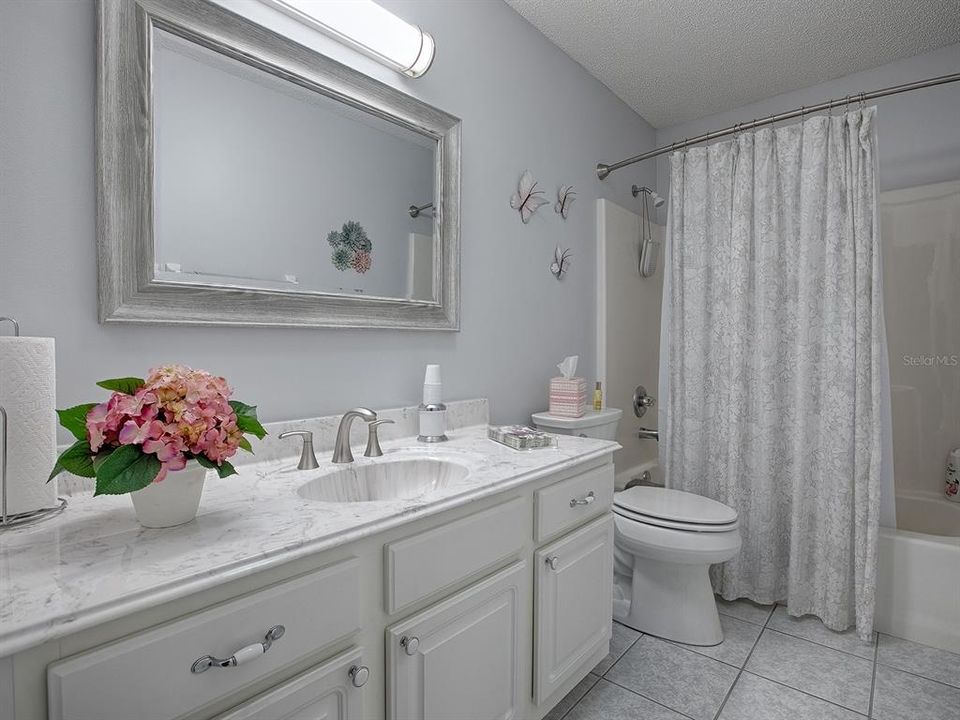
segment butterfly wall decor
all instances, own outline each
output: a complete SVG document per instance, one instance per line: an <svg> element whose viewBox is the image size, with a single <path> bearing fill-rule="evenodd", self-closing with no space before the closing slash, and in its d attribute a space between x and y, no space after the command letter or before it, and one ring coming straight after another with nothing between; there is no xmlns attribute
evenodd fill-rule
<svg viewBox="0 0 960 720"><path fill-rule="evenodd" d="M550 267L551 273L559 280L568 269L571 262L572 252L568 249L564 250L558 245L555 250L554 260Z"/></svg>
<svg viewBox="0 0 960 720"><path fill-rule="evenodd" d="M518 187L518 192L512 195L509 206L519 212L523 223L527 224L532 216L540 207L549 202L543 197L543 191L536 189L537 183L533 180L531 172L527 169L521 176Z"/></svg>
<svg viewBox="0 0 960 720"><path fill-rule="evenodd" d="M560 214L563 219L566 219L570 208L575 199L576 192L573 190L573 185L561 185L558 191L558 198L554 208L556 213Z"/></svg>

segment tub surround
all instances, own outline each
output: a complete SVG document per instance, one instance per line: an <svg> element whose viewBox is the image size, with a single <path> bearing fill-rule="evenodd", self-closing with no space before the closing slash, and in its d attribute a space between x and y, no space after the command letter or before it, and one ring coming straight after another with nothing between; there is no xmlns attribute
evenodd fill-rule
<svg viewBox="0 0 960 720"><path fill-rule="evenodd" d="M332 448L339 416L267 425L270 435L255 445L256 455L237 463L238 475L222 480L209 476L196 520L181 527L149 531L137 524L129 498L122 496L93 497L77 483L67 511L53 520L0 535L0 578L5 591L0 603L0 657L287 562L349 543L416 519L424 518L592 461L607 461L615 442L564 436L556 449L521 453L486 439L487 405L485 399L448 403L449 442L437 449L416 443L417 407L381 411L379 417L397 421L381 427L384 456L376 460L361 457L366 428L355 428L356 464L383 462L416 452L467 465L469 476L419 499L363 503L323 503L301 497L296 490L310 478L334 468L327 449ZM276 438L287 429L313 430L320 469L297 471L298 444Z"/></svg>

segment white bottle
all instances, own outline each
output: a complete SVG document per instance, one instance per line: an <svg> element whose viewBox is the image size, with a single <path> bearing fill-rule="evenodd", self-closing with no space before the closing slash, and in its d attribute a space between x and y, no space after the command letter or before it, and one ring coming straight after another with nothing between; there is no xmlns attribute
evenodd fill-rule
<svg viewBox="0 0 960 720"><path fill-rule="evenodd" d="M418 441L429 443L443 442L449 439L446 435L446 406L441 402L442 392L442 385L440 373L440 366L436 364L428 364L426 368L423 389L423 400L419 407L419 430Z"/></svg>

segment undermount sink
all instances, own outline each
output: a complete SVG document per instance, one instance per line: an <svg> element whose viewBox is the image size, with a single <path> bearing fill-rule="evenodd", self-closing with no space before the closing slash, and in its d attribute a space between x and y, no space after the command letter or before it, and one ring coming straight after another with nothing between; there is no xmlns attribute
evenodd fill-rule
<svg viewBox="0 0 960 720"><path fill-rule="evenodd" d="M300 496L309 500L338 503L367 502L414 499L464 480L469 474L469 469L459 463L433 458L406 458L373 463L351 464L320 475L301 486L297 491Z"/></svg>

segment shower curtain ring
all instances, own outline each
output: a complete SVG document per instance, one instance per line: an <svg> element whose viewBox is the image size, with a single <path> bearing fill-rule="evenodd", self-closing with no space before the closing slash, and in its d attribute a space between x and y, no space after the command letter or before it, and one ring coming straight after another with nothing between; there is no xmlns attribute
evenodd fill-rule
<svg viewBox="0 0 960 720"><path fill-rule="evenodd" d="M861 91L859 94L859 98L860 106L861 111L865 109L865 92Z"/></svg>

